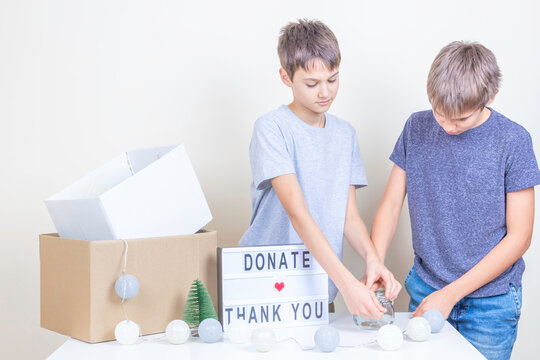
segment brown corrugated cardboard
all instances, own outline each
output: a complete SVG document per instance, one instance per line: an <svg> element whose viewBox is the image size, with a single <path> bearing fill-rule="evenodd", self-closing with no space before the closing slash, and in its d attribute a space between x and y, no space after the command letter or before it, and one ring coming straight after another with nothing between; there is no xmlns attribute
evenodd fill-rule
<svg viewBox="0 0 540 360"><path fill-rule="evenodd" d="M87 241L61 238L56 234L40 234L41 302L41 327L91 343L110 340L114 340L114 329L117 323L125 319L121 309L121 300L114 291L114 283L121 274L123 265L124 244L122 240ZM216 256L217 236L216 231L203 230L193 235L173 236L127 240L129 247L126 272L137 277L140 284L140 292L133 298L125 301L124 305L129 318L139 324L144 334L163 332L170 321L181 317L189 288L193 280L200 279L206 286L215 305L217 304Z"/></svg>

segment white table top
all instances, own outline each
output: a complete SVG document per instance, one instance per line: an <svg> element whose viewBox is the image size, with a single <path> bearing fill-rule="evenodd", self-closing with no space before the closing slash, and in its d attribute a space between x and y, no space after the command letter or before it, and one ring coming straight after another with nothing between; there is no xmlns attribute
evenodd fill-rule
<svg viewBox="0 0 540 360"><path fill-rule="evenodd" d="M286 359L294 356L295 360L308 359L387 359L391 360L402 359L420 360L425 359L463 359L472 360L485 358L447 322L440 333L433 334L424 342L413 342L405 336L402 347L395 351L384 351L375 343L355 348L339 347L332 353L322 353L318 349L302 351L294 341L278 342L283 339L293 337L306 348L314 346L313 336L319 326L312 326L275 329L278 343L269 353L259 353L249 344L232 344L227 339L209 345L198 338L191 338L183 345L172 345L161 334L146 336L133 345L121 345L115 341L94 344L90 344L70 338L48 358L49 360L124 359L128 360L157 359L188 359L221 360L232 359L236 360L247 359ZM330 314L330 324L339 330L341 340L340 345L349 345L366 344L376 339L376 331L362 330L355 326L350 314ZM404 330L410 316L409 313L396 313L396 325Z"/></svg>

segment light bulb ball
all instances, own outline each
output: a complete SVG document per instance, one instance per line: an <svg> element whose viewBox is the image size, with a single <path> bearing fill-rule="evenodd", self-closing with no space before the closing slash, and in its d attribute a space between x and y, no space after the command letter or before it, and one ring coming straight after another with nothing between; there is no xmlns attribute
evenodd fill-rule
<svg viewBox="0 0 540 360"><path fill-rule="evenodd" d="M124 274L117 279L115 283L115 289L116 293L120 298L125 299L130 299L137 295L139 291L140 287L139 283L136 277L132 275L128 274Z"/></svg>
<svg viewBox="0 0 540 360"><path fill-rule="evenodd" d="M325 352L333 352L339 344L340 340L339 332L333 327L329 325L325 325L318 328L314 336L314 340L315 344L319 349L320 351Z"/></svg>
<svg viewBox="0 0 540 360"><path fill-rule="evenodd" d="M421 342L426 340L431 332L431 327L427 319L423 317L415 317L410 319L408 323L406 331L409 338L415 341Z"/></svg>
<svg viewBox="0 0 540 360"><path fill-rule="evenodd" d="M422 316L428 321L431 327L431 332L433 333L437 333L441 331L444 326L445 320L445 319L441 312L435 309L433 309L426 311Z"/></svg>
<svg viewBox="0 0 540 360"><path fill-rule="evenodd" d="M212 318L207 318L200 323L198 330L199 335L202 340L207 343L214 343L220 341L222 337L223 332L221 324L216 320Z"/></svg>
<svg viewBox="0 0 540 360"><path fill-rule="evenodd" d="M378 330L377 337L377 342L381 348L385 350L390 351L396 350L400 348L403 342L403 334L401 330L398 326L392 324L388 324L383 326Z"/></svg>
<svg viewBox="0 0 540 360"><path fill-rule="evenodd" d="M271 328L265 327L259 327L252 331L251 340L252 344L255 349L260 352L268 352L275 345L276 341L276 336L274 332Z"/></svg>
<svg viewBox="0 0 540 360"><path fill-rule="evenodd" d="M234 322L229 325L226 332L231 342L237 344L243 344L249 341L251 335L251 331L247 322L240 320Z"/></svg>
<svg viewBox="0 0 540 360"><path fill-rule="evenodd" d="M173 320L167 325L166 330L166 337L169 342L173 344L177 345L185 343L190 336L191 331L188 325L185 321L181 320Z"/></svg>
<svg viewBox="0 0 540 360"><path fill-rule="evenodd" d="M115 328L115 337L118 342L123 345L129 345L133 344L138 340L140 333L140 329L137 323L129 320L124 320L117 324Z"/></svg>

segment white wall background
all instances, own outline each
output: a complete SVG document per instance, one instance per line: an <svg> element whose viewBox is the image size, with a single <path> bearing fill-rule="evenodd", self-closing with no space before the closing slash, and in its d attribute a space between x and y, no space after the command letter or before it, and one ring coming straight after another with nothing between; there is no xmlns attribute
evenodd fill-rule
<svg viewBox="0 0 540 360"><path fill-rule="evenodd" d="M226 1L0 0L0 307L0 349L2 358L35 359L47 357L67 338L39 327L39 276L38 233L55 231L42 200L125 150L184 141L215 217L210 226L218 230L222 244L235 244L247 227L251 211L249 185L251 178L247 151L254 119L292 99L289 91L279 80L276 47L280 27L300 17L317 18L329 24L339 39L343 57L340 93L331 111L352 123L357 130L371 186L359 191L359 209L369 226L382 194L391 165L388 157L409 113L429 107L424 88L430 63L439 50L451 40L477 40L494 50L505 78L493 107L528 128L540 156L540 125L538 107L540 89L539 4L535 1L302 1ZM540 319L538 277L540 273L540 237L538 229L526 257L523 313L513 359L533 358ZM406 206L387 263L402 282L413 260L408 216ZM362 276L363 263L349 251L344 261L358 276ZM404 291L397 302L398 311L406 311L407 295ZM337 304L344 311L343 301Z"/></svg>

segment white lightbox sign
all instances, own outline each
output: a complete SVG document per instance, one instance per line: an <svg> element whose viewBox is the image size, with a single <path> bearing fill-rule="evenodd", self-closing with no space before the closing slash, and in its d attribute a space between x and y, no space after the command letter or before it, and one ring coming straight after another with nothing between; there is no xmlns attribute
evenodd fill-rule
<svg viewBox="0 0 540 360"><path fill-rule="evenodd" d="M250 326L263 325L276 327L324 324L328 324L328 276L304 245L280 245L274 246L237 247L218 248L218 308L219 318L224 330L234 321L246 321Z"/></svg>

